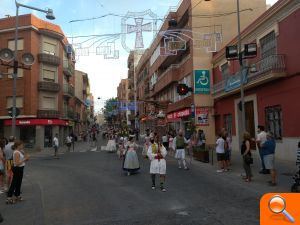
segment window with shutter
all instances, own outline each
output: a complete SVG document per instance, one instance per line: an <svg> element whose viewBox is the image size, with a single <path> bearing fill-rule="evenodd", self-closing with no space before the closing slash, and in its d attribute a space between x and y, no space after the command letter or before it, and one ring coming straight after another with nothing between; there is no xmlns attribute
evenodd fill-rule
<svg viewBox="0 0 300 225"><path fill-rule="evenodd" d="M23 108L23 97L17 96L16 99L16 107L21 108ZM9 108L13 106L13 98L11 97L7 97L7 106L5 107Z"/></svg>
<svg viewBox="0 0 300 225"><path fill-rule="evenodd" d="M19 51L24 50L24 39L18 39L17 44L17 50ZM13 40L9 40L8 43L8 48L13 51L15 50L15 41Z"/></svg>
<svg viewBox="0 0 300 225"><path fill-rule="evenodd" d="M42 101L43 110L44 109L56 109L55 105L56 101L55 97L45 96L43 96Z"/></svg>

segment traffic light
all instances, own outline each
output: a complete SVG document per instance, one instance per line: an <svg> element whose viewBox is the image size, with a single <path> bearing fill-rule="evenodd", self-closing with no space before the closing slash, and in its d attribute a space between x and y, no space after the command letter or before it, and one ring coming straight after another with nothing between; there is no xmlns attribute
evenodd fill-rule
<svg viewBox="0 0 300 225"><path fill-rule="evenodd" d="M191 88L190 88L185 84L178 84L177 89L177 93L180 95L186 95L190 90L191 92Z"/></svg>

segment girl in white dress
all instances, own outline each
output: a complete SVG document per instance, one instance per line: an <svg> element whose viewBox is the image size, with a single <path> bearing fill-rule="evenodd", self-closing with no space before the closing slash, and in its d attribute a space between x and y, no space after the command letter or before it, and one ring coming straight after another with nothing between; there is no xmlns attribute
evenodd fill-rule
<svg viewBox="0 0 300 225"><path fill-rule="evenodd" d="M157 173L160 177L160 187L161 191L165 192L167 190L164 188L164 184L166 175L166 162L165 158L167 154L167 152L164 146L160 143L155 142L152 138L151 143L149 147L148 152L147 154L150 161L151 161L150 170L151 177L152 181L152 189L155 190L156 188L155 183L156 175Z"/></svg>
<svg viewBox="0 0 300 225"><path fill-rule="evenodd" d="M127 171L127 175L129 176L132 174L137 172L140 168L140 166L138 158L136 151L138 146L137 145L134 141L133 139L135 138L131 137L130 137L128 142L127 143L126 147L125 145L126 151L123 164L123 170L126 171Z"/></svg>
<svg viewBox="0 0 300 225"><path fill-rule="evenodd" d="M111 152L116 152L116 146L115 135L112 134L109 136L109 140L107 144L106 151Z"/></svg>

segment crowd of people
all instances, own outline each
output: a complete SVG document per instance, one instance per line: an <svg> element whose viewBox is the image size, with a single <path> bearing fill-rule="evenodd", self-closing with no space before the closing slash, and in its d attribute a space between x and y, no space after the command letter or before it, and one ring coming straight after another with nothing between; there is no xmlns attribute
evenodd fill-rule
<svg viewBox="0 0 300 225"><path fill-rule="evenodd" d="M142 156L150 160L150 171L152 183L152 188L155 189L155 175L159 175L161 183L161 189L165 192L164 184L166 172L166 161L165 159L167 155L172 156L177 160L179 169L190 170L186 161L186 150L189 155L195 148L206 149L206 138L203 130L196 131L188 137L184 135L183 129L177 132L171 131L160 136L155 132L147 129L145 135L138 135L143 141L143 145ZM277 177L275 167L275 155L276 143L272 133L266 132L263 126L258 126L256 138L252 137L248 132L244 132L240 150L244 172L242 178L247 182L251 182L253 178L252 168L253 160L253 151L258 149L261 161L261 174L270 174L270 179L267 183L271 186L277 186ZM117 152L119 158L123 160L123 169L129 175L133 174L139 171L140 167L137 151L138 147L135 141L137 137L135 130L126 130L110 128L104 132L108 142L106 149L109 152ZM217 137L215 145L215 149L217 157L218 165L217 173L227 172L231 170L232 139L231 134L226 131L226 129L222 129Z"/></svg>

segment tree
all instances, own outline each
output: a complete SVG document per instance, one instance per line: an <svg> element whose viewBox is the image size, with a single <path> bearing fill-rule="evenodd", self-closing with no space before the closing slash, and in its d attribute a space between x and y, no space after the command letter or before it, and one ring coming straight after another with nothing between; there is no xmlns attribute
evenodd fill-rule
<svg viewBox="0 0 300 225"><path fill-rule="evenodd" d="M107 100L106 101L104 107L104 111L103 109L105 119L108 123L112 123L115 118L116 118L118 111L119 106L117 98L111 98Z"/></svg>

